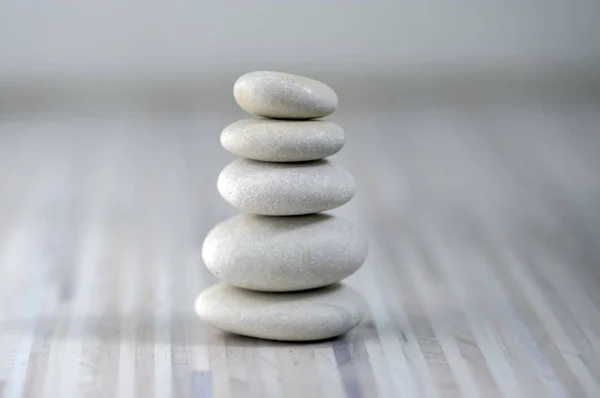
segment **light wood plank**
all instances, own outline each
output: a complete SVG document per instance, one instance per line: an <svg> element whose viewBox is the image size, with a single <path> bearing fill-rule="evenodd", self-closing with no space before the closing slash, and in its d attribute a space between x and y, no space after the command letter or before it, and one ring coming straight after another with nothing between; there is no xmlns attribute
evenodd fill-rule
<svg viewBox="0 0 600 398"><path fill-rule="evenodd" d="M358 180L358 193L352 202L332 213L357 223L370 243L370 255L364 267L345 281L364 295L371 309L368 318L344 338L312 344L283 344L228 335L200 323L193 311L193 299L216 280L201 264L201 241L214 224L236 213L215 191L219 170L233 157L219 147L218 132L240 115L234 111L217 114L122 114L15 117L0 124L0 388L0 397L241 397L502 397L594 397L600 395L600 271L599 185L600 109L596 104L517 104L434 107L420 106L362 110L342 109L330 117L347 130L347 147L331 159L348 168Z"/></svg>

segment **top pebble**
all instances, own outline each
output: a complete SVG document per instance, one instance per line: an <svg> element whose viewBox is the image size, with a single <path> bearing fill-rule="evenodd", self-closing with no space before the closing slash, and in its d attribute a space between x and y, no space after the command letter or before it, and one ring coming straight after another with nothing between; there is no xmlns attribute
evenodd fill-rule
<svg viewBox="0 0 600 398"><path fill-rule="evenodd" d="M234 85L234 97L239 106L248 113L258 116L276 119L289 119L304 120L324 117L333 113L338 105L338 96L332 88L321 82L305 77L281 72L258 71L245 74L238 79Z"/></svg>

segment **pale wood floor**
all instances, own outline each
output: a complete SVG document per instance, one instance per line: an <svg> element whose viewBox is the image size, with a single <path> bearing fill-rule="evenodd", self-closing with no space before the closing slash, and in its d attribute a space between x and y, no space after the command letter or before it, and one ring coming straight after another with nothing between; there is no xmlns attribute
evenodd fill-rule
<svg viewBox="0 0 600 398"><path fill-rule="evenodd" d="M198 253L204 235L217 222L235 213L217 194L215 183L219 171L231 158L217 143L220 130L241 115L235 112L219 114L1 116L0 129L0 397L161 397L503 397L599 397L600 389L600 107L589 105L483 105L466 107L399 107L395 110L339 111L330 118L346 128L348 140L345 150L333 159L353 171L360 191L351 203L334 212L359 224L370 241L370 255L365 267L346 281L363 293L371 307L370 317L343 339L315 344L282 344L226 335L198 322L191 307L198 292L215 282L202 265Z"/></svg>

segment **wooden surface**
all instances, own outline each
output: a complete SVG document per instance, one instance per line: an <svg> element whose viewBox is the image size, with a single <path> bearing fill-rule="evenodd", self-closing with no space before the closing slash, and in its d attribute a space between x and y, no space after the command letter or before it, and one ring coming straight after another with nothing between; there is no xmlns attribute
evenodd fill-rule
<svg viewBox="0 0 600 398"><path fill-rule="evenodd" d="M237 112L217 114L1 116L0 133L0 397L147 397L486 397L599 397L600 385L600 108L589 105L483 105L468 107L408 107L362 111L341 110L330 117L347 129L348 143L343 152L332 158L355 174L359 192L351 203L333 212L358 223L370 241L370 255L364 267L346 281L366 296L371 315L356 329L341 339L315 344L283 344L226 335L199 322L193 312L193 300L200 291L215 282L200 262L199 247L210 227L236 212L216 194L217 173L232 157L218 146L219 130L243 115Z"/></svg>

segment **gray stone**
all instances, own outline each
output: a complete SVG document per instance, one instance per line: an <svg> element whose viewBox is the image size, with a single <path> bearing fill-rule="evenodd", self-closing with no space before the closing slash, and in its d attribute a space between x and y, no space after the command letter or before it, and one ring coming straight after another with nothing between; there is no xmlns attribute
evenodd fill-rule
<svg viewBox="0 0 600 398"><path fill-rule="evenodd" d="M324 117L333 113L338 105L338 97L334 90L325 84L314 79L286 73L266 71L258 71L245 74L234 83L234 97L239 106L247 112L259 116L280 119L308 119Z"/></svg>
<svg viewBox="0 0 600 398"><path fill-rule="evenodd" d="M212 274L230 284L247 289L263 291L296 291L326 286L340 281L358 270L365 260L367 253L367 244L359 231L349 222L341 218L325 214L317 214L301 216L275 217L242 214L220 223L209 232L203 244L202 255L205 264Z"/></svg>
<svg viewBox="0 0 600 398"><path fill-rule="evenodd" d="M209 288L199 295L195 303L196 312L203 321L224 331L256 338L287 341L310 341L326 339L344 334L359 324L367 312L367 304L359 293L344 284L336 284L323 288L300 292L284 293L271 293L250 291L225 284L219 284Z"/></svg>
<svg viewBox="0 0 600 398"><path fill-rule="evenodd" d="M285 162L308 161L325 158L334 154L341 150L345 142L345 135L343 129L333 122L317 120L313 121L287 121L267 119L244 119L231 124L222 131L220 140L223 147L233 154L243 157L257 160L275 162Z"/></svg>
<svg viewBox="0 0 600 398"><path fill-rule="evenodd" d="M334 209L348 202L355 195L355 181L352 175L346 170L326 160L298 163L270 163L246 159L238 159L226 166L222 171L218 179L218 189L223 198L235 207L255 214L268 215L297 215L314 213Z"/></svg>

